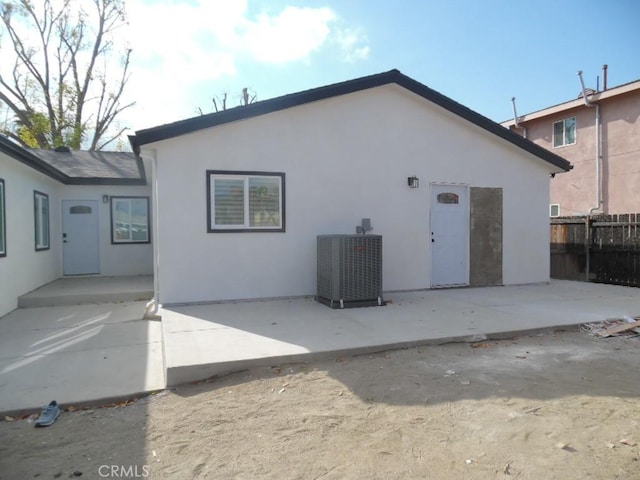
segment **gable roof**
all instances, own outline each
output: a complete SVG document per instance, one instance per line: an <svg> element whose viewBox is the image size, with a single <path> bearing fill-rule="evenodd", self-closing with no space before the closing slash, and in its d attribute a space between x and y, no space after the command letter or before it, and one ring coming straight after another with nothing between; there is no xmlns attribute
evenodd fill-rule
<svg viewBox="0 0 640 480"><path fill-rule="evenodd" d="M567 160L543 148L461 104L460 104L395 69L390 71L287 95L219 112L204 115L137 131L135 136L129 136L134 152L138 153L142 145L172 138L234 121L250 118L329 98L356 92L393 83L397 84L472 123L565 171L569 171L573 167Z"/></svg>
<svg viewBox="0 0 640 480"><path fill-rule="evenodd" d="M24 148L0 134L0 151L28 166L64 184L71 185L146 185L146 177L143 164L139 156L132 153L124 152L56 151Z"/></svg>
<svg viewBox="0 0 640 480"><path fill-rule="evenodd" d="M540 118L542 118L562 112L576 108L589 108L585 103L582 94L578 98L519 116L518 117L518 123L522 123ZM588 95L589 102L596 103L604 100L622 95L636 93L640 92L640 79L617 86L601 91L596 91ZM515 119L511 118L502 122L500 124L508 128L515 125Z"/></svg>
<svg viewBox="0 0 640 480"><path fill-rule="evenodd" d="M101 180L145 180L144 170L133 153L123 152L79 151L62 152L47 150L37 150L33 149L32 153L43 161L70 178L77 181L84 180L96 181Z"/></svg>

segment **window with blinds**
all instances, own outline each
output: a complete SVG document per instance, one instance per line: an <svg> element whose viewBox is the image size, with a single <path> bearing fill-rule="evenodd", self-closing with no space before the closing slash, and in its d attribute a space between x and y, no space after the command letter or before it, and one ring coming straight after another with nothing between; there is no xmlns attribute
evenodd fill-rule
<svg viewBox="0 0 640 480"><path fill-rule="evenodd" d="M208 217L208 232L267 231L284 232L284 173L221 171L213 170L207 171Z"/></svg>

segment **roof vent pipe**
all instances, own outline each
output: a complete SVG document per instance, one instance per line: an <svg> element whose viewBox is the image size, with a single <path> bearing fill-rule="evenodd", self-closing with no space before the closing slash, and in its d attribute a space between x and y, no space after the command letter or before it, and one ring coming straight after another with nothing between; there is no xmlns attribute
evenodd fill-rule
<svg viewBox="0 0 640 480"><path fill-rule="evenodd" d="M582 73L583 73L581 70L577 72L577 74L579 78L582 90L584 100L586 105L590 106L592 104L591 103L588 99L588 98L583 78Z"/></svg>
<svg viewBox="0 0 640 480"><path fill-rule="evenodd" d="M515 127L519 127L517 111L516 110L516 104L515 102L516 98L514 97L513 96L511 100L512 102L513 111L514 117L514 123Z"/></svg>
<svg viewBox="0 0 640 480"><path fill-rule="evenodd" d="M514 127L523 129L523 137L527 139L527 131L526 127L522 126L522 128L519 123L519 118L517 114L516 105L516 97L512 97L511 102L512 100L512 104L514 119Z"/></svg>
<svg viewBox="0 0 640 480"><path fill-rule="evenodd" d="M606 91L607 89L607 74L608 66L609 65L605 64L602 66L603 74L603 91Z"/></svg>

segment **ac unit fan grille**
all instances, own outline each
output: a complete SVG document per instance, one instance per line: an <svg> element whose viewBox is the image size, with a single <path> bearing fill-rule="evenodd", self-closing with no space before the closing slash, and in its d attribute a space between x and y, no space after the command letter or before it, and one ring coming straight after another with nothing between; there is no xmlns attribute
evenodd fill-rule
<svg viewBox="0 0 640 480"><path fill-rule="evenodd" d="M378 235L320 235L317 240L317 268L318 297L329 302L365 302L372 301L380 305L382 296L382 237Z"/></svg>

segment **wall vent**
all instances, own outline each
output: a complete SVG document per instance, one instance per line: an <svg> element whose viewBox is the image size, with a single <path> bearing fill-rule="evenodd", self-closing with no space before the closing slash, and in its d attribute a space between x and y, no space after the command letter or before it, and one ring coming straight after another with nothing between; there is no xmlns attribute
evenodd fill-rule
<svg viewBox="0 0 640 480"><path fill-rule="evenodd" d="M317 240L317 295L316 299L320 302L333 308L340 308L370 306L380 306L385 304L382 295L382 235L318 235Z"/></svg>

